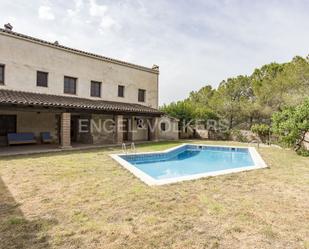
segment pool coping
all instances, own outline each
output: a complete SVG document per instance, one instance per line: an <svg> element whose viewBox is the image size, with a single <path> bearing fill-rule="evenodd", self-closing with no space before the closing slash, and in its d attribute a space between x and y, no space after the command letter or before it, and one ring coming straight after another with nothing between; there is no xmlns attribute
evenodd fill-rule
<svg viewBox="0 0 309 249"><path fill-rule="evenodd" d="M268 166L260 155L257 151L255 147L245 146L236 146L218 145L198 144L184 143L178 146L173 147L163 151L147 152L130 153L110 154L110 156L122 166L142 181L148 185L152 186L157 185L162 185L175 183L183 181L194 180L207 177L221 175L246 171L257 169L267 168ZM246 148L248 149L254 163L254 166L248 166L237 168L210 172L190 175L186 176L177 177L169 179L156 179L150 176L144 172L140 170L130 163L121 157L127 155L140 155L155 154L168 153L175 150L188 145L198 146L213 147L238 148Z"/></svg>

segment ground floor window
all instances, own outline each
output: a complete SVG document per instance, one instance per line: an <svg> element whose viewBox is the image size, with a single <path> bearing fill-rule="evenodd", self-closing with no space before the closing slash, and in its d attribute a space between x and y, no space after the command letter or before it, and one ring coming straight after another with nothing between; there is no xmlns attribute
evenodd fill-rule
<svg viewBox="0 0 309 249"><path fill-rule="evenodd" d="M16 115L0 115L0 136L7 136L8 133L16 133Z"/></svg>
<svg viewBox="0 0 309 249"><path fill-rule="evenodd" d="M164 123L161 123L161 131L166 131L166 123L162 122Z"/></svg>

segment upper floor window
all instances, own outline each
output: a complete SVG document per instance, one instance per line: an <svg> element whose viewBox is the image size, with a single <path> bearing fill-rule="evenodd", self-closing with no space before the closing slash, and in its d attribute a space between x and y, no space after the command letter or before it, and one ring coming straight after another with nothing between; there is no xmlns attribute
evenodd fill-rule
<svg viewBox="0 0 309 249"><path fill-rule="evenodd" d="M126 88L122 85L118 85L118 97L124 97L124 90Z"/></svg>
<svg viewBox="0 0 309 249"><path fill-rule="evenodd" d="M101 97L101 82L91 81L91 96L94 97Z"/></svg>
<svg viewBox="0 0 309 249"><path fill-rule="evenodd" d="M4 65L0 65L0 84L4 84L5 69L5 66Z"/></svg>
<svg viewBox="0 0 309 249"><path fill-rule="evenodd" d="M47 87L48 85L48 73L46 72L37 71L37 86L43 87Z"/></svg>
<svg viewBox="0 0 309 249"><path fill-rule="evenodd" d="M145 102L145 96L146 90L142 89L138 89L138 101L141 102Z"/></svg>
<svg viewBox="0 0 309 249"><path fill-rule="evenodd" d="M65 76L64 79L64 93L71 94L76 94L76 85L77 79L72 77Z"/></svg>

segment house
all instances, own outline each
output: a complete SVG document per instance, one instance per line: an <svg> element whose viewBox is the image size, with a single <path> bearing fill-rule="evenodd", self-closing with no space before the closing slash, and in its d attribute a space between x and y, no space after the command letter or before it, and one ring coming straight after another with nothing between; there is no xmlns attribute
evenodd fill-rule
<svg viewBox="0 0 309 249"><path fill-rule="evenodd" d="M42 132L50 134L53 142L64 148L70 147L73 143L92 144L118 144L128 141L154 141L169 138L178 139L178 130L159 130L166 126L167 118L161 119L163 114L158 107L159 67L155 65L151 68L138 65L63 46L57 42L52 43L12 31L12 26L6 24L4 29L0 29L0 144L7 144L7 134L17 133L18 134L29 133L33 134L37 143L41 141L40 137ZM175 120L171 119L174 128Z"/></svg>

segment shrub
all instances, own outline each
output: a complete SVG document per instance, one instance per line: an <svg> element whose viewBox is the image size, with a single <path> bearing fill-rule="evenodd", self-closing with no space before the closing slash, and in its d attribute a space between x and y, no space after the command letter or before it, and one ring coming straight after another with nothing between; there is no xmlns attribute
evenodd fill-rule
<svg viewBox="0 0 309 249"><path fill-rule="evenodd" d="M270 127L269 125L263 124L255 124L251 127L251 131L261 136L265 136L269 135Z"/></svg>
<svg viewBox="0 0 309 249"><path fill-rule="evenodd" d="M293 146L296 151L303 149L303 142L306 142L306 133L309 132L309 99L308 99L296 107L288 107L279 112L274 113L272 117L273 125L273 129L272 127L273 132L279 136L280 141L289 146Z"/></svg>
<svg viewBox="0 0 309 249"><path fill-rule="evenodd" d="M248 142L248 138L247 140L246 136L243 135L240 130L234 129L232 131L231 129L231 134L232 140L235 140L241 142Z"/></svg>
<svg viewBox="0 0 309 249"><path fill-rule="evenodd" d="M259 136L262 141L262 142L266 142L268 139L267 139L270 133L270 126L266 124L255 124L251 127L251 131Z"/></svg>
<svg viewBox="0 0 309 249"><path fill-rule="evenodd" d="M298 155L306 157L309 157L309 151L303 148L302 148L298 150L297 153Z"/></svg>

